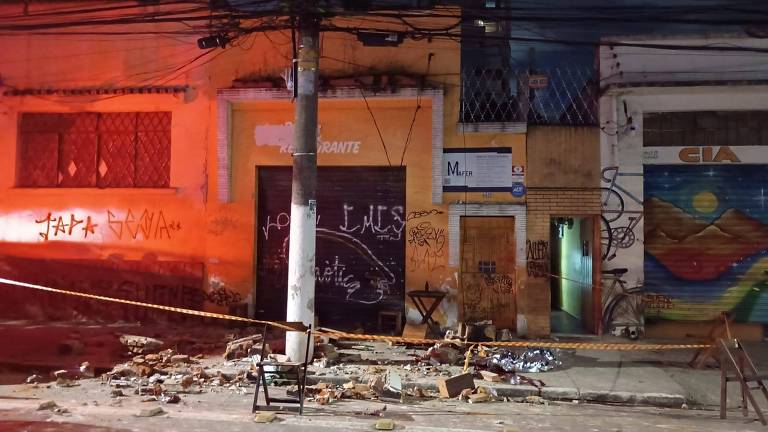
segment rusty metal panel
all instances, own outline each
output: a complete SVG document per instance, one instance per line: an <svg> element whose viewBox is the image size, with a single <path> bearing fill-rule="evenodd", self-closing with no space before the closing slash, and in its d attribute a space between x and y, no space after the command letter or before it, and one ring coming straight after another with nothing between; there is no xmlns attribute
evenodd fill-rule
<svg viewBox="0 0 768 432"><path fill-rule="evenodd" d="M171 112L143 112L137 114L137 138L135 180L135 187L148 187L157 188L170 186L171 136Z"/></svg>
<svg viewBox="0 0 768 432"><path fill-rule="evenodd" d="M374 331L378 311L390 310L402 313L404 307L405 245L405 169L385 167L319 167L318 171L317 204L316 308L321 325L349 328L361 326ZM291 167L260 167L258 177L257 258L257 280L256 307L259 317L271 319L285 319L287 288L287 270L291 191Z"/></svg>
<svg viewBox="0 0 768 432"><path fill-rule="evenodd" d="M97 184L99 188L114 187L134 187L134 181L136 150L136 113L106 113L100 115L98 131L99 135L98 163L97 168Z"/></svg>
<svg viewBox="0 0 768 432"><path fill-rule="evenodd" d="M59 149L58 168L58 187L94 187L96 183L96 159L98 142L97 133L98 114L92 113L78 113L74 114L61 114L63 126L61 133L61 140Z"/></svg>
<svg viewBox="0 0 768 432"><path fill-rule="evenodd" d="M59 135L55 133L45 132L40 133L32 132L22 132L20 136L19 155L19 168L17 178L17 183L19 187L56 187L57 183L57 161L59 141Z"/></svg>

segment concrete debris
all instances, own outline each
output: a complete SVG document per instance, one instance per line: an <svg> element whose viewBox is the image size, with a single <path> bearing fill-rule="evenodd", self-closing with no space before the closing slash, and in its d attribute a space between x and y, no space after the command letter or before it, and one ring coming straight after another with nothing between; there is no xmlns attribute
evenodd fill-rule
<svg viewBox="0 0 768 432"><path fill-rule="evenodd" d="M159 401L165 403L170 404L174 404L178 403L182 400L181 399L179 395L175 393L161 393L157 398Z"/></svg>
<svg viewBox="0 0 768 432"><path fill-rule="evenodd" d="M466 388L461 391L457 398L460 400L468 400L469 398L472 394L473 390L468 388Z"/></svg>
<svg viewBox="0 0 768 432"><path fill-rule="evenodd" d="M26 383L29 384L36 384L42 382L44 378L42 376L35 374L33 374L26 379Z"/></svg>
<svg viewBox="0 0 768 432"><path fill-rule="evenodd" d="M435 365L445 364L452 365L457 363L462 356L459 351L448 344L441 344L439 343L427 350L426 359L430 364Z"/></svg>
<svg viewBox="0 0 768 432"><path fill-rule="evenodd" d="M82 362L79 368L80 373L82 377L91 378L95 376L94 368L91 366L89 362Z"/></svg>
<svg viewBox="0 0 768 432"><path fill-rule="evenodd" d="M498 374L488 371L480 371L481 376L482 376L485 381L494 382L501 382L502 380L501 376Z"/></svg>
<svg viewBox="0 0 768 432"><path fill-rule="evenodd" d="M377 416L382 416L385 411L387 410L387 405L383 404L374 408L367 408L362 411L358 411L354 413L360 415Z"/></svg>
<svg viewBox="0 0 768 432"><path fill-rule="evenodd" d="M224 355L225 360L233 360L250 357L251 356L259 353L260 348L260 344L256 347L257 343L261 342L262 338L262 334L258 334L234 340L228 343Z"/></svg>
<svg viewBox="0 0 768 432"><path fill-rule="evenodd" d="M125 396L125 395L122 390L118 389L113 389L111 392L111 397L114 398L121 397Z"/></svg>
<svg viewBox="0 0 768 432"><path fill-rule="evenodd" d="M50 401L45 401L40 403L38 406L37 410L41 411L44 410L52 410L58 407L58 405L54 402L56 401L48 400Z"/></svg>
<svg viewBox="0 0 768 432"><path fill-rule="evenodd" d="M129 352L136 354L143 354L157 352L163 346L163 342L157 339L135 335L122 335L119 339L122 344L127 348Z"/></svg>
<svg viewBox="0 0 768 432"><path fill-rule="evenodd" d="M267 412L261 412L255 417L254 421L257 423L269 423L273 422L277 418L275 413Z"/></svg>
<svg viewBox="0 0 768 432"><path fill-rule="evenodd" d="M469 395L469 402L472 403L480 403L490 401L490 395L485 393L477 393L479 394L475 394Z"/></svg>
<svg viewBox="0 0 768 432"><path fill-rule="evenodd" d="M532 396L534 395L525 397L525 401L528 403L533 404L537 404L548 405L548 401L545 399L539 396Z"/></svg>
<svg viewBox="0 0 768 432"><path fill-rule="evenodd" d="M441 397L448 398L453 398L459 395L463 390L468 389L472 390L475 388L472 374L468 373L464 373L448 378L438 378L437 383L438 389Z"/></svg>
<svg viewBox="0 0 768 432"><path fill-rule="evenodd" d="M161 415L167 413L161 408L163 407L156 407L154 408L141 410L137 416L138 417L152 417Z"/></svg>
<svg viewBox="0 0 768 432"><path fill-rule="evenodd" d="M394 430L395 425L393 420L391 419L381 419L376 422L375 427L376 430Z"/></svg>

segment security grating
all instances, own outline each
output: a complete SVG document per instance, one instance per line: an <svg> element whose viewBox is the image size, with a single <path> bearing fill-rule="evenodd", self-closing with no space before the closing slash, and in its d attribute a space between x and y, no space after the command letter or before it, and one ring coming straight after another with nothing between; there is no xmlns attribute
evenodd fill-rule
<svg viewBox="0 0 768 432"><path fill-rule="evenodd" d="M461 123L496 123L515 122L539 125L598 125L598 96L596 74L594 68L584 67L554 68L546 70L537 70L535 74L527 70L476 66L462 70Z"/></svg>

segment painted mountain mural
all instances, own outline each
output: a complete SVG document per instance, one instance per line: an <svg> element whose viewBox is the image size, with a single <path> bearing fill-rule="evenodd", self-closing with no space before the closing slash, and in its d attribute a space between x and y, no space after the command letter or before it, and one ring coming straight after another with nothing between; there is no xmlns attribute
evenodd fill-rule
<svg viewBox="0 0 768 432"><path fill-rule="evenodd" d="M655 258L674 275L681 279L692 281L711 281L717 279L733 266L751 256L768 250L768 226L738 210L733 208L726 210L717 218L708 223L694 217L675 205L654 196L644 201L645 227L645 251Z"/></svg>

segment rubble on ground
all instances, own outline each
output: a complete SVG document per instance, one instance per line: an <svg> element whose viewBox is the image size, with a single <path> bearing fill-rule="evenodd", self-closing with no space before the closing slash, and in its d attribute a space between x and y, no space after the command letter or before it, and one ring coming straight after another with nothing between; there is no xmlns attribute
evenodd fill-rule
<svg viewBox="0 0 768 432"><path fill-rule="evenodd" d="M145 354L159 351L163 344L160 340L148 337L135 335L122 335L119 339L122 344L133 354Z"/></svg>

